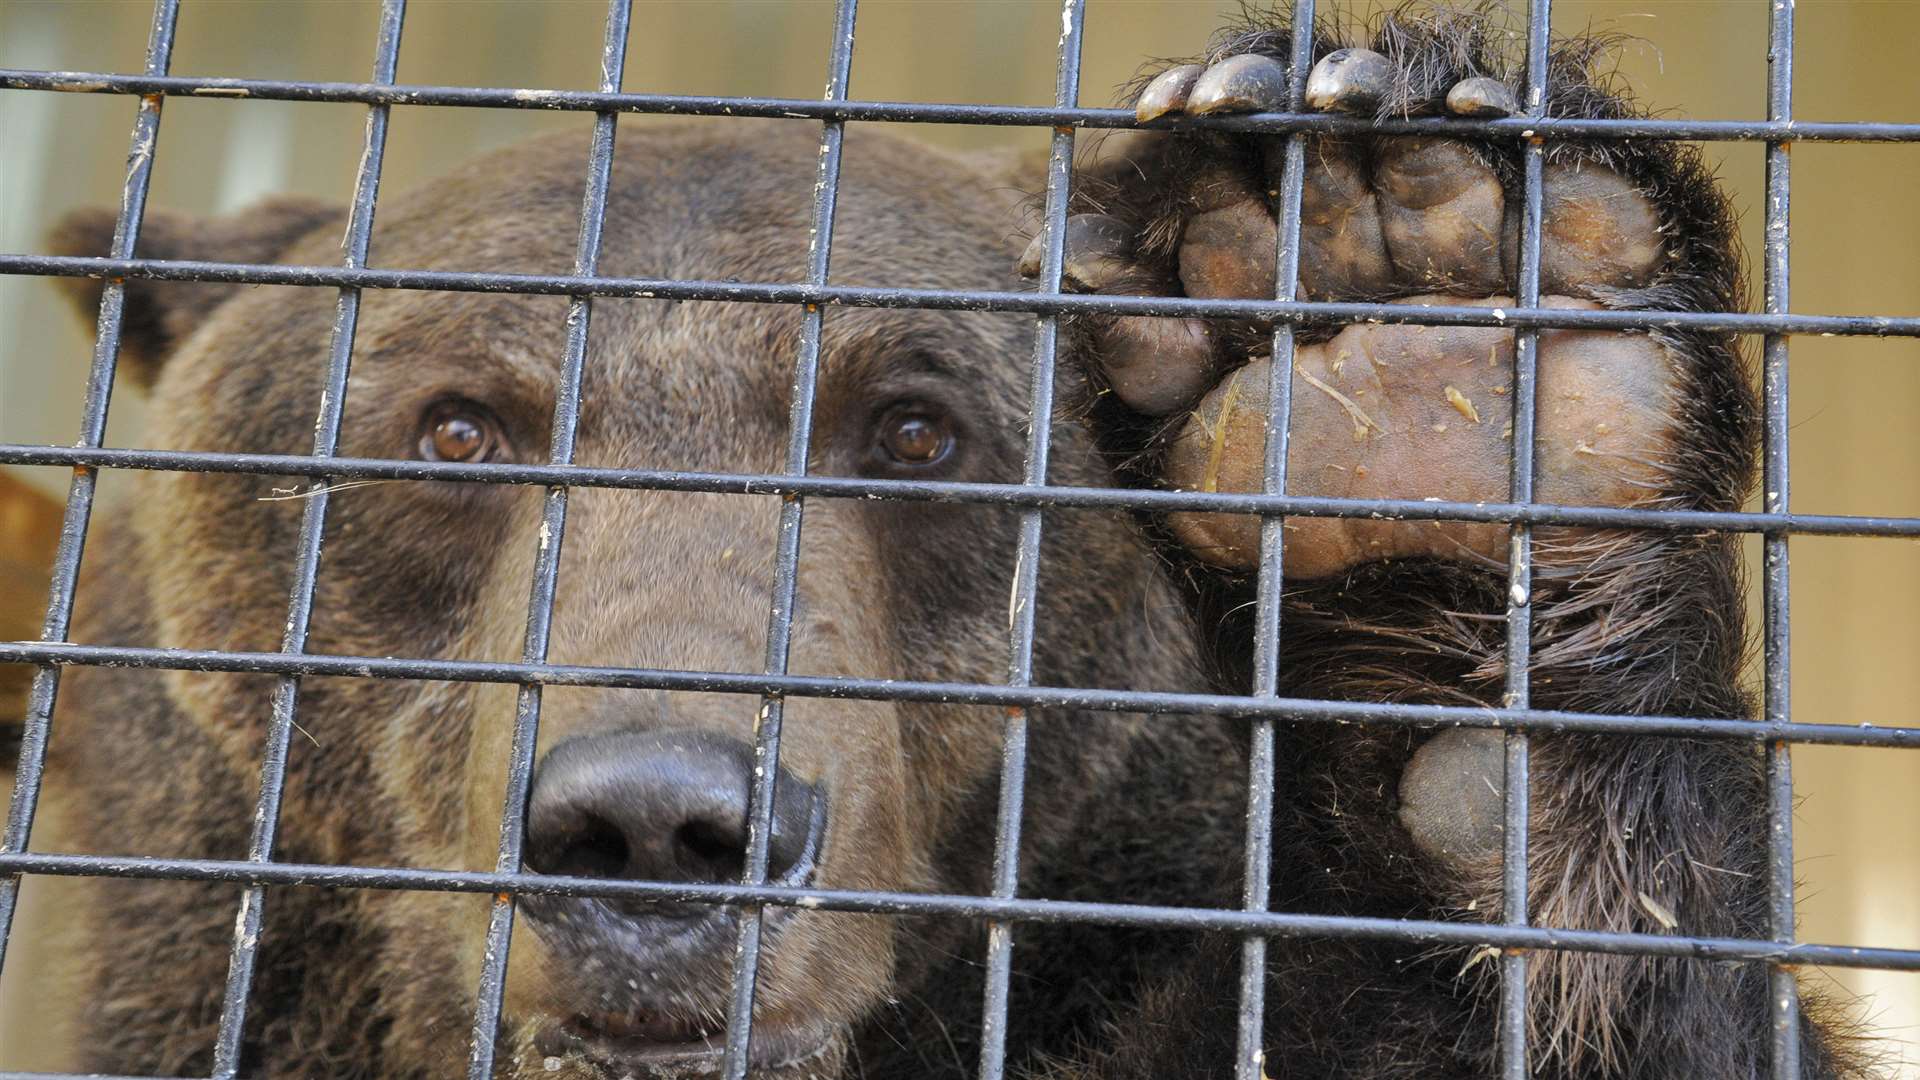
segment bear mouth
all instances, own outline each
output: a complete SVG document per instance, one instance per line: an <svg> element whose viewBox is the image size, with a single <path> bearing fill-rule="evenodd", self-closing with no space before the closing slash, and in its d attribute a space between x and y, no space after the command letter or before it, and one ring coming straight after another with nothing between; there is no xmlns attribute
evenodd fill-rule
<svg viewBox="0 0 1920 1080"><path fill-rule="evenodd" d="M536 1040L540 1053L552 1057L583 1059L610 1077L688 1077L718 1075L723 1067L725 1035L724 1022L660 1012L636 1011L629 1013L581 1013L550 1029ZM755 1019L749 1054L749 1071L756 1076L773 1076L823 1057L833 1049L840 1031L837 1027Z"/></svg>

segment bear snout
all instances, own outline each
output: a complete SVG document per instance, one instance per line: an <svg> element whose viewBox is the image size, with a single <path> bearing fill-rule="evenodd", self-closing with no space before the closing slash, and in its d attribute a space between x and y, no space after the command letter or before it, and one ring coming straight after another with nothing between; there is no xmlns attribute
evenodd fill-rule
<svg viewBox="0 0 1920 1080"><path fill-rule="evenodd" d="M739 882L746 864L749 796L754 770L752 746L725 735L695 729L578 735L553 746L538 766L529 802L526 868L542 874L703 884ZM666 1002L724 1000L727 966L714 960L730 956L736 923L733 909L721 905L632 899L529 897L522 904L533 930L565 968L568 987L555 989L584 1015L647 1012ZM766 880L777 885L806 885L814 875L826 824L827 800L819 787L782 768L777 771ZM770 930L785 918L777 907L766 913Z"/></svg>
<svg viewBox="0 0 1920 1080"><path fill-rule="evenodd" d="M552 749L539 767L531 794L527 855L529 868L546 874L705 883L739 882L746 860L749 791L754 773L752 746L727 736L693 729L573 737ZM816 787L780 767L776 780L766 876L771 883L800 885L810 876L825 821L826 801ZM714 910L704 905L684 913L694 918ZM648 905L648 913L660 913L659 905Z"/></svg>

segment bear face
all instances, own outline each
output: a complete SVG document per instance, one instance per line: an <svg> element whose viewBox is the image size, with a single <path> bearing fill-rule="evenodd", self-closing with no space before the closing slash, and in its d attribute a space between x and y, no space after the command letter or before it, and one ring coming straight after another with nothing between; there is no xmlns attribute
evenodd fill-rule
<svg viewBox="0 0 1920 1080"><path fill-rule="evenodd" d="M996 791L1001 712L975 707L797 698L786 703L770 877L825 888L985 892L989 866L977 806ZM735 882L758 698L548 686L543 695L527 865L558 873ZM512 685L311 679L297 699L301 731L280 844L287 859L492 869L516 702ZM553 663L753 672L765 663L778 498L577 488L571 492L547 658ZM1002 676L1018 520L1007 509L819 498L806 509L790 663L794 673L995 682ZM518 659L535 552L546 542L539 489L493 484L401 483L342 490L329 509L308 650L343 655ZM1032 330L1028 317L838 309L827 318L808 467L821 474L1018 483ZM800 318L785 306L601 300L593 309L574 459L578 464L781 472ZM363 458L546 461L568 305L565 298L368 290L361 307L339 453ZM512 948L503 1037L521 1062L579 1053L618 1074L649 1061L702 1060L726 1010L735 920L729 911L546 898L525 901ZM632 123L620 130L600 270L611 275L780 281L804 275L815 134L790 124L693 128ZM152 389L154 444L203 451L306 452L336 303L331 289L184 290L144 293L174 336L135 335L130 362ZM116 523L150 619L129 639L236 650L277 650L301 506L288 479L173 473ZM833 259L837 279L911 285L1012 287L1013 187L975 165L880 135L850 135ZM518 147L380 207L375 264L562 273L572 260L586 145L561 138ZM1047 600L1035 661L1051 680L1074 685L1201 685L1178 606L1123 517L1073 514L1048 538L1044 574L1114 583L1112 590ZM851 1024L885 1000L902 965L893 920L877 916L770 908L756 1007L756 1077L833 1069ZM486 911L469 898L426 895L365 906L394 970L423 973L382 986L391 1016L382 1076L426 1069L458 1052L478 975ZM167 672L165 713L216 758L197 764L250 791L265 700L260 682ZM322 265L335 257L340 219L320 208L274 204L248 218L193 229L162 217L150 237L298 235L260 258ZM75 673L66 704L74 727L54 765L85 777L98 766L78 753L99 732L91 673ZM1079 427L1060 425L1052 474L1067 483L1103 483L1104 469ZM1040 853L1090 785L1059 784L1027 847ZM1098 717L1111 757L1138 722ZM1158 611L1152 644L1115 620ZM955 865L935 859L964 833L978 857ZM125 613L92 610L88 635ZM156 851L180 839L157 827Z"/></svg>

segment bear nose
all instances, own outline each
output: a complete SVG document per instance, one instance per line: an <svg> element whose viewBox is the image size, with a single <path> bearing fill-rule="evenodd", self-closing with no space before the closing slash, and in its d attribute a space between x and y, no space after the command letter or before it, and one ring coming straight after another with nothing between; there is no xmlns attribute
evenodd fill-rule
<svg viewBox="0 0 1920 1080"><path fill-rule="evenodd" d="M539 766L530 798L526 858L529 868L544 874L697 883L739 882L746 861L748 802L753 775L753 749L744 742L706 731L672 730L573 737L553 747ZM768 854L768 881L777 885L800 885L811 875L827 808L816 787L782 769L777 773Z"/></svg>

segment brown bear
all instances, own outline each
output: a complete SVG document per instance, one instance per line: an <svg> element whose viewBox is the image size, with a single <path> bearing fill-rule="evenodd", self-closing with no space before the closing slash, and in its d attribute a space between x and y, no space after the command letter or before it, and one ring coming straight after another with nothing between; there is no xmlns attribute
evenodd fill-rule
<svg viewBox="0 0 1920 1080"><path fill-rule="evenodd" d="M1530 914L1541 926L1765 937L1764 775L1750 743L1544 734L1533 739ZM1272 909L1381 918L1499 919L1499 735L1301 721L1277 731ZM1242 885L1248 743L1244 719L1051 708L1032 713L1018 879L1021 897L1237 908ZM776 884L974 895L990 892L1004 714L982 706L793 696L786 704L767 871ZM395 1078L459 1075L466 1066L490 897L438 892L271 888L240 1062L242 1075ZM740 879L758 698L555 685L544 690L525 859L529 872L701 883ZM512 683L308 677L299 684L279 861L491 870L516 701ZM27 1022L4 1036L0 1067L187 1076L209 1071L240 890L235 884L29 877L7 972L35 971ZM1380 702L1497 702L1503 685L1504 527L1300 518L1288 521L1279 691L1292 696ZM545 896L520 901L497 1045L497 1076L692 1077L718 1073L738 912L709 905ZM36 850L214 859L244 858L272 679L255 675L72 667L63 675ZM1004 678L1019 525L1015 510L961 502L810 498L805 511L790 665L801 674L994 683ZM757 672L765 654L779 498L580 487L570 492L548 658L556 664ZM1535 532L1533 700L1544 708L1746 717L1738 552L1725 535L1540 529ZM1245 692L1257 518L1054 510L1045 514L1032 668L1037 685ZM757 1079L969 1077L979 1060L986 929L978 920L768 906L749 1073ZM346 656L517 659L543 522L539 489L494 483L383 482L332 495L308 650ZM1505 330L1372 325L1302 331L1294 361L1290 492L1499 500L1506 490L1513 339ZM1757 427L1747 365L1728 336L1545 331L1539 347L1542 500L1736 510L1750 489ZM1016 313L827 309L808 467L821 475L1012 483L1021 481L1034 319ZM784 464L800 314L788 306L639 299L594 301L574 460L583 465L777 474ZM1070 318L1048 478L1057 485L1258 489L1271 356L1264 327L1183 318ZM363 294L339 452L352 458L542 462L559 384L566 297L369 289ZM1298 282L1305 299L1513 303L1519 152L1511 144L1382 137L1314 138L1306 169ZM304 481L267 476L154 472L103 504L88 551L75 641L275 652L282 635ZM1011 1076L1184 1080L1233 1074L1239 939L1089 923L1017 923L1004 1047ZM818 131L806 123L621 122L599 269L605 275L778 282L804 280ZM1271 297L1280 139L1189 133L1112 142L1079 172L1062 285L1073 292ZM1269 942L1263 1068L1268 1077L1470 1078L1494 1071L1498 966L1476 949L1335 934ZM129 281L122 374L151 390L152 445L194 451L307 452L327 361L332 290ZM1694 154L1673 144L1553 144L1546 166L1541 290L1548 306L1718 310L1740 306L1729 213ZM1528 1015L1533 1076L1732 1080L1767 1071L1767 967L1546 949L1532 955ZM831 265L835 282L938 288L1016 288L1020 199L1040 181L1003 158L958 157L854 125L848 130ZM498 152L378 208L376 266L567 273L585 184L585 145L557 138ZM1314 108L1361 114L1511 111L1518 70L1510 38L1445 11L1395 17L1355 51L1327 32L1306 90ZM210 222L149 214L140 256L324 265L336 262L343 211L285 200ZM1141 115L1266 110L1286 104L1285 26L1230 31L1204 60L1142 84ZM1555 54L1546 109L1557 115L1628 116L1600 80L1602 50L1576 40ZM1804 1028L1804 1076L1868 1076L1817 1008ZM99 255L113 223L101 213L66 225L61 250Z"/></svg>

